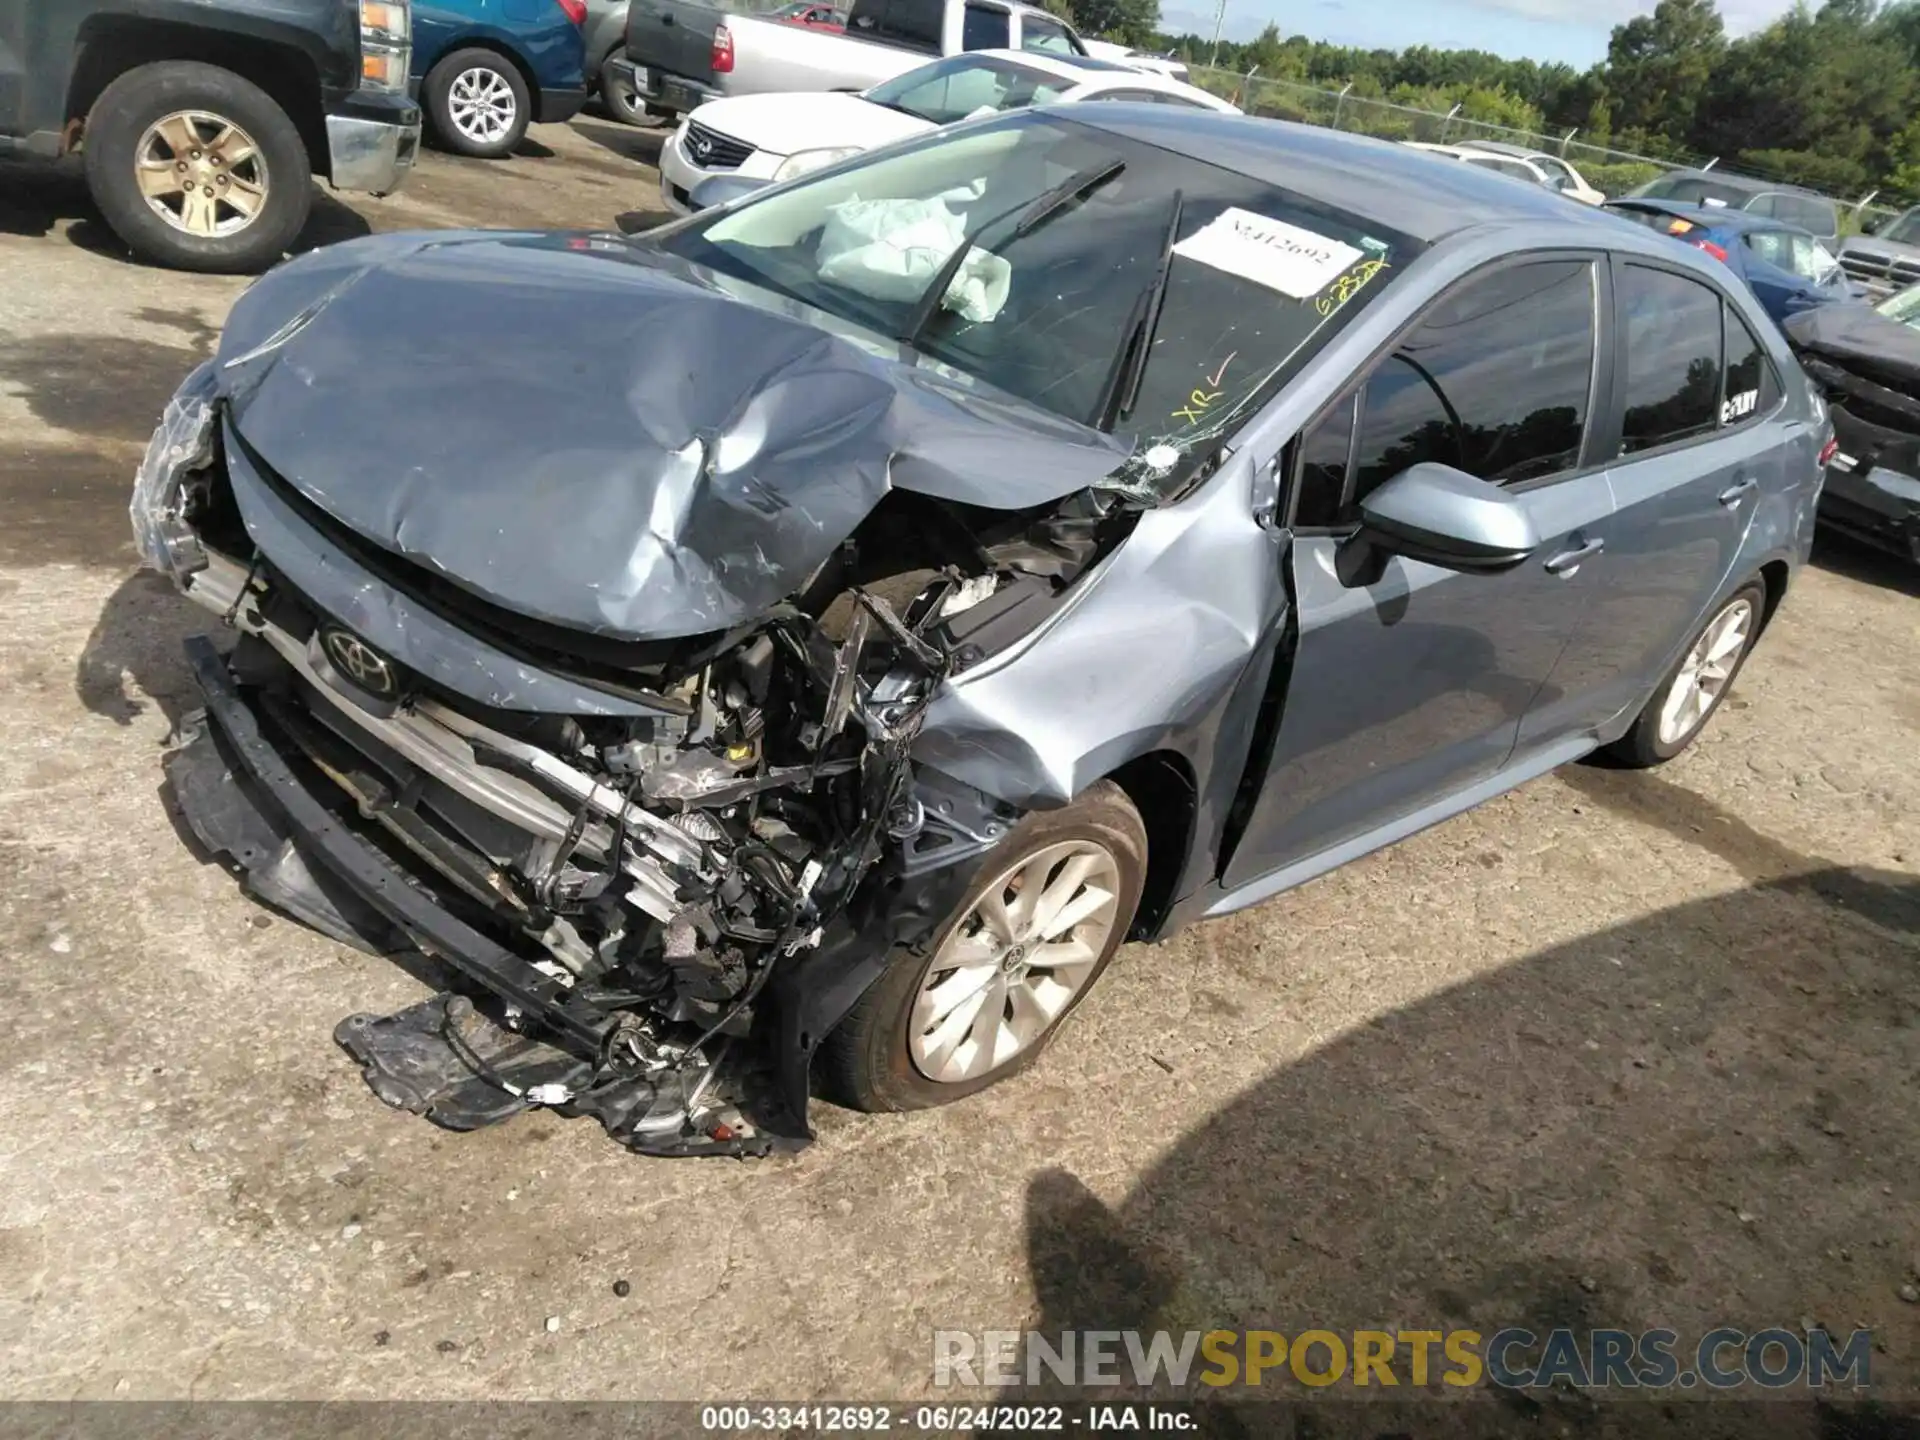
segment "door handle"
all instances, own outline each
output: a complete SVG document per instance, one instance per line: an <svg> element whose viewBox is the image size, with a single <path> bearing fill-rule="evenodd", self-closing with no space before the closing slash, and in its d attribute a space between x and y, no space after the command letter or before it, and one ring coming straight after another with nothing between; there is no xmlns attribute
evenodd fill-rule
<svg viewBox="0 0 1920 1440"><path fill-rule="evenodd" d="M1585 559L1600 554L1604 549L1604 539L1595 538L1573 548L1554 555L1545 562L1544 569L1551 574L1570 577Z"/></svg>
<svg viewBox="0 0 1920 1440"><path fill-rule="evenodd" d="M1758 483L1756 478L1749 476L1740 480L1719 494L1718 503L1730 509L1736 507L1746 495L1757 489Z"/></svg>

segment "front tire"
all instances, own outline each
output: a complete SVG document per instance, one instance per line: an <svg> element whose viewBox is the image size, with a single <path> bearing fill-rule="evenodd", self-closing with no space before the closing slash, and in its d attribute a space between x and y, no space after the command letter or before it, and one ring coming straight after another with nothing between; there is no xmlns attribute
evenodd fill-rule
<svg viewBox="0 0 1920 1440"><path fill-rule="evenodd" d="M311 206L310 162L296 126L266 92L232 71L201 63L168 61L141 66L118 77L101 94L89 113L83 151L90 192L112 229L137 255L167 267L205 273L254 273L276 262L304 228Z"/></svg>
<svg viewBox="0 0 1920 1440"><path fill-rule="evenodd" d="M478 158L504 158L520 143L532 118L532 103L528 86L514 65L498 53L478 48L467 48L443 58L427 76L422 91L434 137L441 147L457 154Z"/></svg>
<svg viewBox="0 0 1920 1440"><path fill-rule="evenodd" d="M1625 736L1602 752L1612 761L1628 768L1649 768L1676 757L1696 739L1730 690L1757 637L1766 611L1766 591L1759 581L1751 581L1715 609Z"/></svg>
<svg viewBox="0 0 1920 1440"><path fill-rule="evenodd" d="M1029 814L987 855L971 888L937 930L930 949L897 948L888 968L820 1047L821 1077L831 1099L870 1112L915 1110L955 1102L1017 1073L1037 1059L1102 973L1131 927L1144 884L1148 840L1137 810L1118 785L1103 781L1062 809Z"/></svg>

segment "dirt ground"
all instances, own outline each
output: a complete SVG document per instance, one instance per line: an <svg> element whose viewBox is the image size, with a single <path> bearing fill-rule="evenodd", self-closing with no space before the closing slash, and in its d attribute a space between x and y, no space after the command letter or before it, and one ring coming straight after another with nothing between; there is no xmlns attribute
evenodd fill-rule
<svg viewBox="0 0 1920 1440"><path fill-rule="evenodd" d="M182 842L161 786L160 749L190 692L177 643L206 619L133 566L124 505L137 454L174 384L211 345L242 282L148 270L124 258L71 170L0 163L0 1174L0 1397L911 1398L930 1394L934 1328L1471 1326L1872 1327L1882 1393L1920 1394L1920 1306L1913 1302L1920 1233L1920 576L1858 549L1824 544L1702 743L1657 774L1573 768L1257 909L1124 954L1061 1043L1029 1076L944 1112L881 1119L818 1106L819 1144L797 1158L762 1163L638 1161L592 1124L538 1115L463 1137L378 1105L329 1035L345 1013L403 1005L419 992L400 971L268 916ZM399 197L319 201L307 244L408 227L596 225L655 198L658 135L586 119L536 130L525 154L497 165L430 154Z"/></svg>

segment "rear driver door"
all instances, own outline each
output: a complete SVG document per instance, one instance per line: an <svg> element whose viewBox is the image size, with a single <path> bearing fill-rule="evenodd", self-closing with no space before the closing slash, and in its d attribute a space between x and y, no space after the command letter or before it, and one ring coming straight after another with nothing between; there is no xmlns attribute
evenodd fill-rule
<svg viewBox="0 0 1920 1440"><path fill-rule="evenodd" d="M1761 496L1785 488L1787 457L1769 420L1784 398L1779 378L1743 312L1703 278L1637 258L1616 262L1619 412L1609 475L1619 510L1606 536L1606 584L1595 597L1590 621L1554 679L1570 711L1552 717L1553 723L1597 726L1644 703L1729 582Z"/></svg>

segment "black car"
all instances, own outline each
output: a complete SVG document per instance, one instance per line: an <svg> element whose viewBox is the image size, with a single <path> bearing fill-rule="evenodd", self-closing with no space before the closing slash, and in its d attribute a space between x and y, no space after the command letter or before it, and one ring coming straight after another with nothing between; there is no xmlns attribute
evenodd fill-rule
<svg viewBox="0 0 1920 1440"><path fill-rule="evenodd" d="M1837 445L1828 462L1819 513L1822 523L1920 563L1920 284L1889 297L1877 307L1858 305L1832 306L1795 316L1784 326L1805 370L1827 396Z"/></svg>

